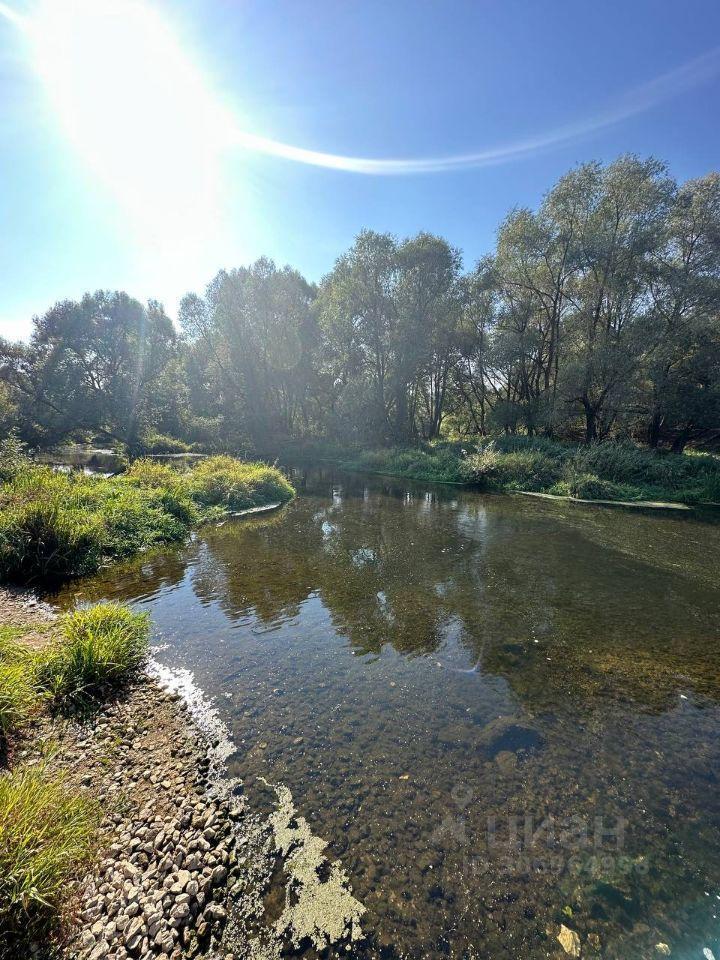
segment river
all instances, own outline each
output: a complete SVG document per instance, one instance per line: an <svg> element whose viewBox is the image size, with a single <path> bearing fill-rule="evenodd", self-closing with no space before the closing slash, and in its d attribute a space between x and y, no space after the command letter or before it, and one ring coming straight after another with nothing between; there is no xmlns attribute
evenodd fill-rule
<svg viewBox="0 0 720 960"><path fill-rule="evenodd" d="M190 670L221 711L238 749L229 764L256 803L269 806L272 796L259 778L288 784L302 813L344 864L356 895L364 904L371 952L382 956L524 958L564 955L555 937L561 923L578 932L584 956L657 959L666 943L677 958L720 957L720 595L720 525L712 515L678 515L550 502L319 470L296 471L297 499L274 515L204 528L184 547L160 550L66 588L55 600L61 605L104 598L124 600L152 614L159 661Z"/></svg>

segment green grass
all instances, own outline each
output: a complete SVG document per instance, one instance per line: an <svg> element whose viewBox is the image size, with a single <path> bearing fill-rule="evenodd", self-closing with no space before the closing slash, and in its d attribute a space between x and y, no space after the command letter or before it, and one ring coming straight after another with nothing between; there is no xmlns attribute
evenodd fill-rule
<svg viewBox="0 0 720 960"><path fill-rule="evenodd" d="M24 628L0 627L0 739L4 742L18 729L45 703L65 711L88 707L101 700L141 666L146 656L149 631L148 616L114 603L103 603L66 614L48 628L48 643L40 648L25 646L20 642Z"/></svg>
<svg viewBox="0 0 720 960"><path fill-rule="evenodd" d="M191 452L193 450L193 446L179 439L166 435L154 432L150 432L142 440L141 446L143 454L179 454Z"/></svg>
<svg viewBox="0 0 720 960"><path fill-rule="evenodd" d="M58 922L67 899L67 885L91 858L101 813L99 804L69 789L61 778L49 776L44 769L34 768L0 774L0 955L19 956L34 942L45 937ZM64 709L86 707L106 697L141 666L146 655L149 630L149 617L109 602L69 613L47 627L50 642L41 648L22 645L23 634L44 628L0 626L0 736L4 741L44 703Z"/></svg>
<svg viewBox="0 0 720 960"><path fill-rule="evenodd" d="M32 650L18 642L29 629L25 627L2 625L0 629L0 741L5 742L12 731L20 727L28 720L38 703L38 692L35 681L34 661Z"/></svg>
<svg viewBox="0 0 720 960"><path fill-rule="evenodd" d="M49 581L93 573L103 563L126 558L155 545L183 540L191 528L224 512L291 499L295 491L278 469L262 463L245 463L223 456L205 459L182 471L148 460L137 461L124 475L108 478L61 472L26 462L22 463L0 483L0 579L26 582Z"/></svg>
<svg viewBox="0 0 720 960"><path fill-rule="evenodd" d="M351 459L343 459L342 464L345 468L426 481L453 483L467 483L470 479L469 473L466 469L464 459L453 452L440 447L427 447L412 449L393 448L362 452Z"/></svg>
<svg viewBox="0 0 720 960"><path fill-rule="evenodd" d="M68 789L62 779L49 777L42 769L33 768L25 771L0 776L0 941L10 949L45 935L54 923L67 897L67 883L77 875L92 853L95 832L100 819L98 804Z"/></svg>
<svg viewBox="0 0 720 960"><path fill-rule="evenodd" d="M341 461L343 467L426 481L467 484L490 490L543 492L592 500L663 501L693 504L706 501L720 502L720 458L707 454L673 454L640 448L630 443L610 442L588 445L563 443L542 438L503 437L476 443L442 442L413 449L387 449L363 452Z"/></svg>
<svg viewBox="0 0 720 960"><path fill-rule="evenodd" d="M284 502L294 495L294 489L278 469L259 462L243 462L228 456L216 456L200 461L191 472L191 496L198 503L206 507L217 506L233 511L237 511L274 502Z"/></svg>
<svg viewBox="0 0 720 960"><path fill-rule="evenodd" d="M140 667L146 657L149 632L149 618L147 614L135 613L118 604L102 603L67 614L60 620L58 640L38 657L36 672L36 685L48 695L57 706L64 708L76 708L100 699Z"/></svg>

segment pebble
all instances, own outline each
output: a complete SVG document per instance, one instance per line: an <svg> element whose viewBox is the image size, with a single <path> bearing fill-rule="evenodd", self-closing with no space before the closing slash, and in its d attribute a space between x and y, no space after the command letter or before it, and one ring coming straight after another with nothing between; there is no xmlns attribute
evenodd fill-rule
<svg viewBox="0 0 720 960"><path fill-rule="evenodd" d="M130 721L122 715L122 706L110 707L100 721L79 729L62 758L66 768L82 762L83 772L77 781L87 790L100 783L106 794L130 799L130 803L106 815L107 842L102 859L83 882L81 924L70 953L79 960L180 960L205 954L226 957L221 950L222 933L228 917L224 903L234 858L236 823L242 820L243 801L234 800L231 793L210 797L207 791L210 771L206 744L159 689L149 684L145 692L134 692ZM177 717L156 718L155 710L176 711ZM167 738L148 735L167 728Z"/></svg>

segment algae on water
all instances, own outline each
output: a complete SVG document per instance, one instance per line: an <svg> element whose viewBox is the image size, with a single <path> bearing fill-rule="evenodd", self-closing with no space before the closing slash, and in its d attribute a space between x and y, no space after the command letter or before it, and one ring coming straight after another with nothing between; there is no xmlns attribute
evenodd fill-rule
<svg viewBox="0 0 720 960"><path fill-rule="evenodd" d="M351 893L348 878L339 862L330 862L324 853L327 842L313 834L306 820L297 813L290 790L284 784L274 787L278 798L278 807L270 818L276 846L285 859L285 868L289 876L285 909L276 924L277 935L289 937L295 947L308 938L318 950L341 941L357 941L363 937L360 920L366 909Z"/></svg>

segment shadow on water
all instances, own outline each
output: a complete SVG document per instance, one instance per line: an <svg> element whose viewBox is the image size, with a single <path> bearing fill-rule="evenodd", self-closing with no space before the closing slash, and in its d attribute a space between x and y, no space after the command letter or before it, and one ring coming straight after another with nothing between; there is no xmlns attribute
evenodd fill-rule
<svg viewBox="0 0 720 960"><path fill-rule="evenodd" d="M184 548L158 552L69 588L57 599L63 604L106 596L129 600L151 611L164 661L187 667L217 700L239 747L235 768L259 803L271 801L257 777L288 783L304 815L341 858L364 905L374 948L414 956L544 957L563 953L554 937L561 922L579 931L585 955L657 958L656 943L669 943L675 956L702 956L703 947L718 951L720 876L720 674L718 670L720 529L712 517L663 515L589 508L319 471L295 474L300 496L280 514L204 530Z"/></svg>

